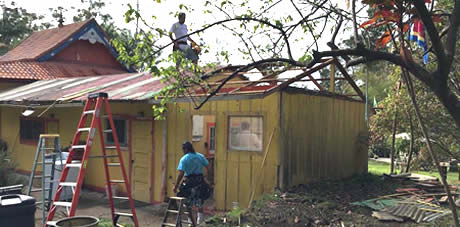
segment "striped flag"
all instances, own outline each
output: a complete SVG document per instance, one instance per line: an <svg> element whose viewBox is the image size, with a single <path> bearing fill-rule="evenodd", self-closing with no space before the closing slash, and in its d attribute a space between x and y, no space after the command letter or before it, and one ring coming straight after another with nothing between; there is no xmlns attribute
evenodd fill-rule
<svg viewBox="0 0 460 227"><path fill-rule="evenodd" d="M427 50L427 46L425 38L425 33L424 26L421 20L419 19L414 19L412 23L412 24L409 35L409 40L414 41L416 41L419 46L422 47L424 52L428 51ZM423 62L424 64L428 64L428 53L426 53L423 57Z"/></svg>

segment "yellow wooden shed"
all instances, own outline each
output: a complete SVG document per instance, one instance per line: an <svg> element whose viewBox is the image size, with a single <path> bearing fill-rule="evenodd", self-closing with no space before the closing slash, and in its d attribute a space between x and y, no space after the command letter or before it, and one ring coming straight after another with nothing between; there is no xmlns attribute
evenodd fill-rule
<svg viewBox="0 0 460 227"><path fill-rule="evenodd" d="M158 84L159 80L147 74L133 74L40 81L0 94L0 136L8 143L20 170L26 172L31 170L36 142L24 140L21 129L25 127L27 120L40 121L41 133L60 133L62 141L70 141L75 131L87 93L107 91L112 104L112 111L125 133L124 153L135 200L151 203L161 202L173 194L173 185L178 173L176 169L182 155L181 144L187 140L192 142L196 150L206 155L212 166L209 176L215 185L214 208L218 210L229 210L235 201L242 207L247 207L251 199L278 188L283 189L296 185L326 179L339 179L367 171L367 147L365 141L367 130L364 118L365 104L361 99L326 91L310 74L335 62L329 59L319 65L303 71L297 76L286 79L276 79L266 76L256 82L241 78L225 80L233 72L223 71L208 84L211 88L226 83L214 96L210 97L208 92L196 92L190 97L179 98L173 103L167 104L168 109L164 120L153 120L151 108L159 102L152 98L162 86ZM89 161L85 184L87 188L103 191L105 181L100 158ZM319 86L318 91L290 86L297 81L312 82ZM21 116L22 111L32 105L38 113L28 117ZM96 143L92 153L100 153L99 147ZM358 87L353 83L358 95L362 97ZM348 75L334 80L347 80ZM42 116L36 115L49 108ZM196 102L204 104L197 109Z"/></svg>

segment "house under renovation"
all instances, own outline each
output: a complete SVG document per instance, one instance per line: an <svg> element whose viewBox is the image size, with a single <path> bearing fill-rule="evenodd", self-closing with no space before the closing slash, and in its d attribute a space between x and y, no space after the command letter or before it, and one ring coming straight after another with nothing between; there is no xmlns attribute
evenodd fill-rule
<svg viewBox="0 0 460 227"><path fill-rule="evenodd" d="M361 92L338 62L333 59L327 59L311 68L301 70L301 74L288 78L281 78L276 75L268 75L257 81L248 80L243 76L247 71L222 85L224 79L233 72L233 67L226 67L205 81L211 89L221 85L221 89L197 110L195 105L208 96L209 92L194 88L190 96L179 98L168 105L164 120L154 120L151 106L159 103L154 97L164 86L159 78L146 73L129 73L112 75L66 78L61 78L31 83L0 94L0 135L9 145L10 151L18 165L18 169L27 172L31 169L39 133L58 133L64 146L70 144L82 111L83 104L89 93L108 92L118 136L123 150L125 165L128 169L133 195L136 200L152 203L161 202L168 196L173 196L173 184L178 173L176 169L182 155L181 144L186 140L192 141L197 151L202 153L212 162L212 171L207 173L215 185L214 196L216 210L230 210L233 202L237 202L243 207L247 207L252 199L278 188L283 188L325 179L338 179L367 172L367 144L360 142L368 134L364 118L365 106ZM322 87L310 74L334 64L344 75L330 80L346 80L357 93L350 96L337 94ZM105 185L102 159L90 159L83 187L104 192ZM319 87L316 91L292 86L295 82L310 82ZM20 113L31 106L35 110L34 114L24 118ZM96 140L91 153L98 155L100 146ZM106 143L111 144L110 138L106 137Z"/></svg>

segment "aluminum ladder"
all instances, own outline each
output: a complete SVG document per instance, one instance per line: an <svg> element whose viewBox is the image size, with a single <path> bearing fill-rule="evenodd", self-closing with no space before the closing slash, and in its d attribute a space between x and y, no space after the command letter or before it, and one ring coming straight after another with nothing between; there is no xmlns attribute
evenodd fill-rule
<svg viewBox="0 0 460 227"><path fill-rule="evenodd" d="M31 196L31 193L36 192L42 192L42 200L35 203L41 206L42 214L42 219L44 225L45 223L46 214L50 206L54 185L58 181L55 178L56 161L61 161L61 166L64 162L61 151L60 139L58 134L41 134L39 138L34 161L29 180L27 192L27 195ZM41 179L41 188L33 188L34 180L39 180L37 179ZM41 174L37 173L37 167L39 164L41 167ZM47 176L47 171L44 170L49 167L51 172ZM51 141L53 141L53 147L50 146Z"/></svg>
<svg viewBox="0 0 460 227"><path fill-rule="evenodd" d="M181 197L170 197L169 200L168 205L161 227L167 226L176 227L180 227L184 226L181 224L188 224L194 227L196 226L191 211L192 210L187 208L185 204L185 199L187 198ZM168 223L168 217L173 214L176 214L175 223ZM188 217L191 222L182 220L184 214L187 218ZM188 209L185 211L183 209Z"/></svg>
<svg viewBox="0 0 460 227"><path fill-rule="evenodd" d="M89 158L94 157L99 157L103 158L105 173L111 212L112 222L113 226L119 226L117 223L120 217L128 217L132 219L135 227L139 227L133 200L131 193L131 187L128 180L119 143L108 100L108 93L98 93L89 95L85 105L75 134L72 143L67 160L60 178L56 193L48 213L46 225L55 225L53 219L58 207L65 208L67 212L67 216L71 217L75 215L82 186ZM93 143L93 141L96 131L99 135L101 146L102 156L89 156ZM114 199L129 201L131 213L120 212L115 210L114 203ZM59 201L60 195L64 187L72 187L73 191L72 202ZM127 197L120 197L112 195L112 184L117 184L124 185L127 193ZM76 182L67 182L67 176L70 168L78 168L78 176ZM110 169L117 168L121 168L122 179L117 180L110 178ZM114 146L105 146L104 133L110 133L114 141ZM109 129L105 130L102 127L101 118L107 118L109 123ZM109 158L118 159L118 162L109 162ZM85 138L85 144L79 143L81 137ZM102 109L105 109L105 115L101 116Z"/></svg>

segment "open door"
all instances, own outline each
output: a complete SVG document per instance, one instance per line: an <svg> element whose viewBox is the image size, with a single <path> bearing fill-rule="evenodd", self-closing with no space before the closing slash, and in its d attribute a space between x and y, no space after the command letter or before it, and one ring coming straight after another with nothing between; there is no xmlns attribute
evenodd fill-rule
<svg viewBox="0 0 460 227"><path fill-rule="evenodd" d="M210 183L214 183L214 158L216 150L216 119L215 115L192 115L192 142L194 147L196 151L201 153L208 159L209 163L210 169L209 173L206 173L210 182Z"/></svg>

